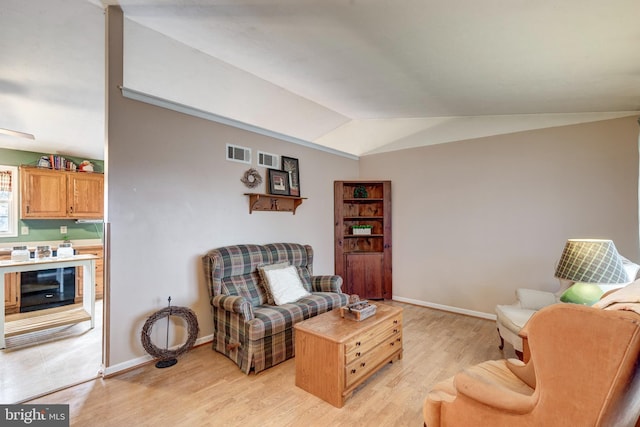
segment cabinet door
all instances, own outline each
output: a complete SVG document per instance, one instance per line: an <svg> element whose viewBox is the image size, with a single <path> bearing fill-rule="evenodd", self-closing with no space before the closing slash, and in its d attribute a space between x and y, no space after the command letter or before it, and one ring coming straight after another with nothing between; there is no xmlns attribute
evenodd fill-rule
<svg viewBox="0 0 640 427"><path fill-rule="evenodd" d="M21 218L63 218L67 217L66 183L66 175L53 170L30 168L21 169Z"/></svg>
<svg viewBox="0 0 640 427"><path fill-rule="evenodd" d="M5 314L10 314L19 312L20 302L20 273L6 273L5 276L4 288L5 294L4 300L5 308ZM9 255L0 255L0 260L3 261L11 259Z"/></svg>
<svg viewBox="0 0 640 427"><path fill-rule="evenodd" d="M352 253L345 255L346 273L346 289L348 294L356 294L362 299L384 299L383 280L383 253L360 253L356 254Z"/></svg>
<svg viewBox="0 0 640 427"><path fill-rule="evenodd" d="M100 174L82 173L67 174L68 180L68 185L67 189L69 206L69 217L76 218L103 218L104 190L104 175Z"/></svg>
<svg viewBox="0 0 640 427"><path fill-rule="evenodd" d="M101 257L95 261L95 285L96 299L100 299L103 298L104 290L103 281L104 268L103 253L104 253L102 248L97 249L85 248L76 248L75 252L77 255L86 254L91 254ZM76 295L74 302L78 303L82 301L83 297L83 282L84 278L83 271L83 267L76 267Z"/></svg>
<svg viewBox="0 0 640 427"><path fill-rule="evenodd" d="M19 312L20 280L20 273L14 273L5 273L5 282L4 286L5 290L5 296L4 300L5 308L5 314L15 313Z"/></svg>

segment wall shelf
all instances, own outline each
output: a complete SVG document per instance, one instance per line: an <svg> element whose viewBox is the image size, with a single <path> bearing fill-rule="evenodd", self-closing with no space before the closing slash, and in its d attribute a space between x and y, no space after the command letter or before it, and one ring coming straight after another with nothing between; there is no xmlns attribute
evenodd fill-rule
<svg viewBox="0 0 640 427"><path fill-rule="evenodd" d="M292 212L295 215L296 208L307 198L290 196L268 194L250 193L245 193L243 194L249 197L249 211L250 215L254 211Z"/></svg>

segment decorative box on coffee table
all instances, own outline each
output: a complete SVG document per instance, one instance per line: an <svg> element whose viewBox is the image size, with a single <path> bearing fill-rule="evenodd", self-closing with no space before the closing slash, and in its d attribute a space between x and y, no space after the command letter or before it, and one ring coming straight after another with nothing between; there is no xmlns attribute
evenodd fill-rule
<svg viewBox="0 0 640 427"><path fill-rule="evenodd" d="M295 324L295 343L296 385L337 407L342 407L356 388L388 363L402 358L402 308L376 302L376 313L372 316L360 321L343 318L339 308Z"/></svg>

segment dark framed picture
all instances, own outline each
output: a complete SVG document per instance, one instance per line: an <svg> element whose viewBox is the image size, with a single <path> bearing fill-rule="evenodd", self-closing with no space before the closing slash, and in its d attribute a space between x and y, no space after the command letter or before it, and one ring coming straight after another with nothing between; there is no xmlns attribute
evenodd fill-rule
<svg viewBox="0 0 640 427"><path fill-rule="evenodd" d="M290 195L289 184L289 174L285 171L278 170L274 169L268 169L269 189L270 194L279 195Z"/></svg>
<svg viewBox="0 0 640 427"><path fill-rule="evenodd" d="M289 187L289 195L293 196L300 197L301 194L300 189L299 168L299 164L298 159L284 156L281 157L282 170L288 173Z"/></svg>

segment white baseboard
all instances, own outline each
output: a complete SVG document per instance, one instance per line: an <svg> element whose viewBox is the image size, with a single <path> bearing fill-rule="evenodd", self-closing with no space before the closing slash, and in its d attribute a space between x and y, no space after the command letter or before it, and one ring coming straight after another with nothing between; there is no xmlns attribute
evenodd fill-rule
<svg viewBox="0 0 640 427"><path fill-rule="evenodd" d="M146 355L141 357L133 359L114 365L104 368L102 375L105 376L110 376L120 372L132 369L148 363L153 360L153 357L149 355ZM213 340L213 334L196 339L194 346L205 344ZM174 349L179 347L177 345L171 348Z"/></svg>
<svg viewBox="0 0 640 427"><path fill-rule="evenodd" d="M391 296L394 301L404 302L415 305L436 309L455 313L460 314L492 320L496 320L496 315L494 314L487 313L471 310L450 306L439 304L418 300L396 296Z"/></svg>

